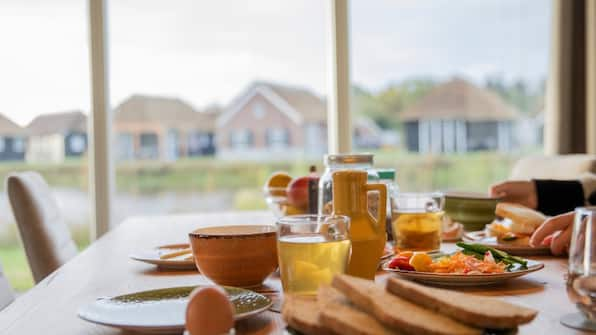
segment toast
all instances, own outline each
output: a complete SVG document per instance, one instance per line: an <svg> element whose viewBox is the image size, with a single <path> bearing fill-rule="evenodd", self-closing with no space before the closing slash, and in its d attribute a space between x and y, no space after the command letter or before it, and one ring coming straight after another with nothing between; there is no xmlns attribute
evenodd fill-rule
<svg viewBox="0 0 596 335"><path fill-rule="evenodd" d="M320 311L319 316L319 321L327 328L338 334L355 335L369 335L398 334L398 332L393 331L385 327L372 316L365 312L350 304L349 300L339 291L329 286L323 286L319 288L317 297Z"/></svg>
<svg viewBox="0 0 596 335"><path fill-rule="evenodd" d="M441 335L456 334L463 335L482 334L483 330L462 323L440 314L430 309L425 308L392 294L388 294L384 287L375 284L371 281L345 275L336 275L333 280L332 285L340 291L355 305L364 310L368 311L386 326L394 329L398 329L410 334L426 334Z"/></svg>
<svg viewBox="0 0 596 335"><path fill-rule="evenodd" d="M511 228L514 233L530 234L548 218L543 214L530 208L517 204L504 202L502 203L498 203L495 210L495 214L500 217L508 219L512 221L512 226Z"/></svg>
<svg viewBox="0 0 596 335"><path fill-rule="evenodd" d="M401 279L395 278L390 278L387 282L387 291L398 296L467 324L478 327L499 329L514 328L519 325L527 323L533 320L537 314L535 310L519 306L497 299L490 297L477 296L469 294L442 289L428 287Z"/></svg>
<svg viewBox="0 0 596 335"><path fill-rule="evenodd" d="M282 317L287 324L293 328L307 335L324 334L334 334L323 327L319 320L319 306L315 297L311 296L300 296L286 295L282 309Z"/></svg>

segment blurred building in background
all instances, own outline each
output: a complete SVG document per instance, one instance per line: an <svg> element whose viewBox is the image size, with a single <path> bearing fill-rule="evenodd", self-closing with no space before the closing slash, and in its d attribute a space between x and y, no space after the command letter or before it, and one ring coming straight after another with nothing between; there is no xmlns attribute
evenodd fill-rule
<svg viewBox="0 0 596 335"><path fill-rule="evenodd" d="M25 156L25 133L24 129L3 115L0 115L0 161L22 161Z"/></svg>
<svg viewBox="0 0 596 335"><path fill-rule="evenodd" d="M122 160L151 160L174 161L182 157L210 155L215 154L214 126L219 108L210 108L205 111L199 112L187 102L177 98L140 95L133 95L124 101L115 109L114 120L117 148L117 159Z"/></svg>
<svg viewBox="0 0 596 335"><path fill-rule="evenodd" d="M302 88L264 82L254 82L231 103L217 120L217 141L218 157L225 158L255 159L270 158L285 159L298 156L319 156L327 151L327 137L326 122L327 118L325 101L310 91Z"/></svg>
<svg viewBox="0 0 596 335"><path fill-rule="evenodd" d="M88 143L87 132L87 116L80 111L71 111L66 112L47 114L43 114L36 117L27 125L26 130L27 137L26 156L27 162L46 162L59 163L68 158L80 157L86 152Z"/></svg>
<svg viewBox="0 0 596 335"><path fill-rule="evenodd" d="M512 149L514 141L514 123L519 117L519 112L513 107L504 102L496 93L476 86L462 79L457 78L436 87L409 108L403 111L399 119L404 123L405 137L405 145L409 151L423 153L442 153L480 151L482 150L508 152Z"/></svg>

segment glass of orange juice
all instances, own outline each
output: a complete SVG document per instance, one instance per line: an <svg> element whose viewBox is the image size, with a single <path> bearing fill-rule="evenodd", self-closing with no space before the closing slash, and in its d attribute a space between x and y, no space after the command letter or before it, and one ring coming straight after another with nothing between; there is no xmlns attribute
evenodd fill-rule
<svg viewBox="0 0 596 335"><path fill-rule="evenodd" d="M443 218L443 211L444 195L438 191L431 193L400 193L394 196L392 207L392 226L396 249L400 250L421 251L437 251L440 249L441 237L441 230Z"/></svg>
<svg viewBox="0 0 596 335"><path fill-rule="evenodd" d="M277 223L278 233L278 256L282 285L285 293L316 295L319 285L330 284L334 275L345 273L349 260L351 249L351 243L348 235L350 219L346 216L336 215L293 215L280 218Z"/></svg>

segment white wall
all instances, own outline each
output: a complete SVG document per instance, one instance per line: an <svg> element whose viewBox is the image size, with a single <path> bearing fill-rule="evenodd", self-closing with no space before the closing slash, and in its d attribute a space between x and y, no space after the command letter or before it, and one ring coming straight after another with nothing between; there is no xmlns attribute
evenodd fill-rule
<svg viewBox="0 0 596 335"><path fill-rule="evenodd" d="M50 163L58 163L63 162L65 157L64 146L64 136L61 134L50 134L52 135L36 136L29 136L26 153L26 161L33 163L37 162Z"/></svg>

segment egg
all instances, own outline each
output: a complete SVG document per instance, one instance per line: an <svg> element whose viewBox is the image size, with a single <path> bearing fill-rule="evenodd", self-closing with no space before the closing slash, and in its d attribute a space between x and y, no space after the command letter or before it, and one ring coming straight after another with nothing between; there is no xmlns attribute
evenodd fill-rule
<svg viewBox="0 0 596 335"><path fill-rule="evenodd" d="M201 287L194 290L190 295L188 304L186 310L186 328L191 335L218 335L227 333L234 327L234 308L223 289L218 287Z"/></svg>

